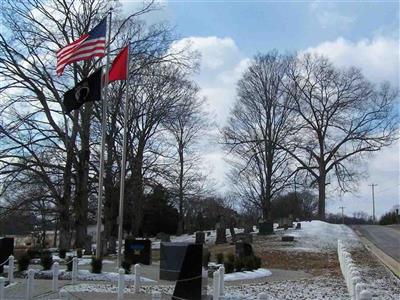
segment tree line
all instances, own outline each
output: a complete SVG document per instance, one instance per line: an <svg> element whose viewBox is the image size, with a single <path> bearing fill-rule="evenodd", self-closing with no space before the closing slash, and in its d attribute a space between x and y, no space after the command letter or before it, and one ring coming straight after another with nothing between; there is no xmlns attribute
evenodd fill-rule
<svg viewBox="0 0 400 300"><path fill-rule="evenodd" d="M386 82L379 84L373 84L364 77L359 69L353 67L345 68L336 67L324 57L310 54L282 55L275 50L255 57L237 84L237 99L227 125L222 132L224 145L229 155L228 159L232 167L230 177L238 197L259 209L264 220L272 220L272 200L290 187L312 189L318 192L317 217L325 221L327 185L331 185L338 192L349 192L355 188L358 180L365 175L362 166L369 154L392 144L398 137L398 116L396 110L396 102L398 98L398 90Z"/></svg>

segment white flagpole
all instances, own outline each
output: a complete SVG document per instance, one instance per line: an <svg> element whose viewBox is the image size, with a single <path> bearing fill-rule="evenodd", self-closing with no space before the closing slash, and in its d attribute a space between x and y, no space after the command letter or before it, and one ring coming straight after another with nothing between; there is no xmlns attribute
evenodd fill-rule
<svg viewBox="0 0 400 300"><path fill-rule="evenodd" d="M129 103L128 99L129 77L129 71L130 43L128 43L127 56L127 63L126 68L127 72L126 87L125 103L124 110L124 118L123 141L123 146L121 167L120 188L119 210L118 225L118 257L117 261L118 269L121 265L122 261L122 247L123 225L124 199L125 180L126 164L126 159L127 137L127 127L128 109Z"/></svg>
<svg viewBox="0 0 400 300"><path fill-rule="evenodd" d="M106 67L104 85L103 89L102 106L102 121L101 126L102 130L101 141L100 166L99 175L98 198L97 209L97 215L96 238L96 258L100 258L102 253L101 252L101 229L102 207L103 188L104 166L104 159L105 143L106 127L108 100L108 82L109 70L110 56L109 58L111 35L111 28L112 8L110 8L109 16L108 33L108 40L106 59Z"/></svg>

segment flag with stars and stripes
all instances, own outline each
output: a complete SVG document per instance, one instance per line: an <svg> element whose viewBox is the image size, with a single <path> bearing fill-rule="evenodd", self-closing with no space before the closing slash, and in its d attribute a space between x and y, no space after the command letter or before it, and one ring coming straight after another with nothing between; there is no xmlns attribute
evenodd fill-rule
<svg viewBox="0 0 400 300"><path fill-rule="evenodd" d="M101 22L88 33L83 35L78 39L57 51L57 61L56 72L58 76L61 76L66 66L71 63L79 61L86 60L90 59L94 57L103 57L106 52L106 32L107 22L105 17Z"/></svg>

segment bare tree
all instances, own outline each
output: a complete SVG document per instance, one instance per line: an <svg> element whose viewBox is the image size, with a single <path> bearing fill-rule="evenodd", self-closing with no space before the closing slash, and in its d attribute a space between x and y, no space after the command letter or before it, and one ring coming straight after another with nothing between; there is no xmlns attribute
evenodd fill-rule
<svg viewBox="0 0 400 300"><path fill-rule="evenodd" d="M271 52L265 55L257 55L251 64L237 84L237 100L233 109L227 125L223 130L223 142L227 151L231 156L229 161L233 167L230 176L234 187L240 196L246 201L250 201L261 209L264 220L271 220L271 200L286 188L289 184L290 174L289 155L279 147L291 134L292 117L290 108L288 104L289 98L283 90L282 82L286 77L286 72L289 58L280 55L276 52Z"/></svg>
<svg viewBox="0 0 400 300"><path fill-rule="evenodd" d="M62 113L62 100L64 92L90 73L99 63L97 59L74 64L72 68L68 67L60 80L55 75L55 51L76 39L95 25L108 13L109 1L52 1L30 0L19 2L8 0L2 3L2 18L5 29L0 35L0 76L4 79L0 87L1 95L1 111L2 121L0 129L0 138L3 146L0 153L0 173L3 185L7 185L23 172L28 172L40 177L55 200L59 216L60 248L69 248L73 222L76 229L76 247L85 247L88 208L90 193L90 166L93 166L91 152L95 146L91 140L93 108L97 108L97 104L89 103L69 117ZM126 21L152 10L152 2L117 23L111 42L118 38Z"/></svg>
<svg viewBox="0 0 400 300"><path fill-rule="evenodd" d="M391 144L397 138L398 126L398 117L396 113L395 104L398 94L397 90L391 88L387 82L378 87L366 80L359 70L354 68L342 69L335 68L326 58L309 55L303 55L291 63L288 73L289 80L285 81L286 92L291 98L290 104L299 119L296 123L298 130L297 138L288 143L280 143L280 148L286 150L298 163L298 171L306 171L312 186L317 185L319 198L318 214L320 219L325 219L326 186L335 178L338 186L344 192L348 191L356 181L359 174L356 165L364 156L363 154L374 152Z"/></svg>
<svg viewBox="0 0 400 300"><path fill-rule="evenodd" d="M175 159L167 176L172 185L172 189L178 200L178 210L179 214L178 229L178 233L182 234L185 230L184 217L184 210L187 199L194 195L200 195L203 187L205 178L201 172L199 163L201 158L198 152L198 145L199 139L208 127L207 117L204 111L204 98L202 101L198 95L198 88L189 82L183 88L185 93L182 96L182 98L176 106L171 117L163 124L173 137L173 147L175 150Z"/></svg>

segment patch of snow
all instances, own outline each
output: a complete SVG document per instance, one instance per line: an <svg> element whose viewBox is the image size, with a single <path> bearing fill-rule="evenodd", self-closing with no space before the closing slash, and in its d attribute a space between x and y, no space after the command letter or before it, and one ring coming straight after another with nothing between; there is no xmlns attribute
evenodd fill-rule
<svg viewBox="0 0 400 300"><path fill-rule="evenodd" d="M271 270L261 268L253 271L236 272L227 274L224 275L224 281L231 281L244 280L248 280L260 278L270 276L272 275Z"/></svg>
<svg viewBox="0 0 400 300"><path fill-rule="evenodd" d="M88 270L78 270L78 280L85 281L101 281L118 282L119 274L115 272L103 272L99 274L92 273ZM51 279L53 275L52 270L34 270L35 276L42 279ZM71 280L71 272L66 271L66 269L60 269L59 274L59 280ZM134 274L125 274L125 282L133 283L135 276ZM145 277L140 277L141 283L146 283L157 282L153 280Z"/></svg>
<svg viewBox="0 0 400 300"><path fill-rule="evenodd" d="M337 240L340 239L343 241L353 244L359 243L359 240L357 236L350 227L342 224L332 224L318 220L314 220L310 222L302 221L300 230L292 229L285 231L285 234L290 235L295 237L295 244L292 250L304 250L308 251L331 250L336 250L337 246Z"/></svg>

